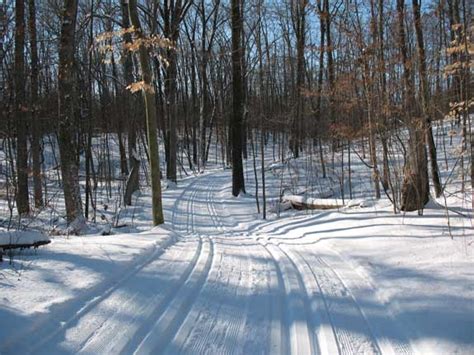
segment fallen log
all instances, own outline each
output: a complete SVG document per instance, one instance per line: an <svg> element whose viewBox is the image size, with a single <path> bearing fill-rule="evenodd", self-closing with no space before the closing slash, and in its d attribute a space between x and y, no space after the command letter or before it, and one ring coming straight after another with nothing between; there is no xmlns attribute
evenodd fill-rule
<svg viewBox="0 0 474 355"><path fill-rule="evenodd" d="M41 240L43 241L38 241L33 243L15 244L17 243L11 244L0 244L0 249L6 250L11 249L22 249L33 248L37 248L44 245L50 244L52 242L49 240Z"/></svg>
<svg viewBox="0 0 474 355"><path fill-rule="evenodd" d="M5 250L18 249L38 248L39 247L51 243L50 239L46 236L38 232L32 231L6 231L0 230L0 261L2 261L2 255Z"/></svg>
<svg viewBox="0 0 474 355"><path fill-rule="evenodd" d="M366 207L366 202L361 199L347 200L337 199L315 198L308 197L297 195L287 195L282 197L281 205L289 205L293 208L297 210L305 210L309 209L318 210L339 209L345 207Z"/></svg>

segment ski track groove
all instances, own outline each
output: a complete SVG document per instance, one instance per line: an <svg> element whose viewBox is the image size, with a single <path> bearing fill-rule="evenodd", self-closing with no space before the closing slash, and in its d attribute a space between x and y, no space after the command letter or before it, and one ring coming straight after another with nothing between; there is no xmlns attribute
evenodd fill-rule
<svg viewBox="0 0 474 355"><path fill-rule="evenodd" d="M139 290L129 294L119 289L113 292L105 299L80 318L83 324L79 322L69 329L73 336L73 342L66 342L66 346L71 347L73 352L98 353L115 353L127 346L127 339L140 333L142 327L149 323L149 319L160 309L169 297L179 289L180 285L194 266L195 260L199 254L201 241L197 240L198 247L192 258L186 257L191 249L180 248L177 254L173 254L174 249L194 241L190 240L175 244L173 248L169 249L163 254L163 258L158 258L148 265L152 270L141 270L145 275L156 270L162 271L167 267L167 258L169 257L173 260L186 261L180 265L168 266L180 271L176 278L168 288L163 290L159 289L144 303L140 298L141 294ZM120 318L127 313L128 308L135 304L140 305L127 320L129 327L123 327ZM135 279L131 279L127 289L133 290ZM145 322L141 322L140 317L144 318ZM115 339L109 342L105 339ZM113 310L112 314L107 310ZM86 336L85 340L80 338Z"/></svg>
<svg viewBox="0 0 474 355"><path fill-rule="evenodd" d="M357 330L348 331L342 327L337 327L330 316L332 305L328 300L317 274L313 269L314 265L307 262L302 255L298 253L302 259L302 263L297 263L301 267L309 269L319 289L317 293L324 303L325 312L319 312L320 316L326 315L329 319L327 323L331 325L333 335L329 334L325 337L318 335L319 343L323 349L327 348L332 350L328 351L329 354L335 353L334 339L338 348L337 353L363 353L367 352L389 354L413 354L412 347L391 312L387 313L386 306L380 303L376 295L376 287L368 280L359 275L358 271L353 269L338 254L330 249L337 257L339 270L346 271L341 275L324 259L320 258L319 267L331 271L342 286L339 290L350 298L364 324L368 336L365 342L355 339L353 335ZM301 224L308 225L308 215L276 227L272 227L272 222L254 228L252 232L257 232L254 238L261 243L266 243L270 245L281 244L286 245L282 240L295 238L281 238L263 233L264 230L272 232L284 229L290 224L298 228ZM303 250L317 253L317 249L309 249L314 243L305 245ZM354 272L357 280L349 283L350 287L346 284L346 276L352 281ZM356 294L360 295L365 301L361 304L358 300ZM366 285L365 292L360 292L360 284ZM293 245L290 241L287 245L293 250L291 246L302 245L298 244ZM373 307L379 315L373 315ZM368 313L365 312L365 307L369 307ZM347 352L344 348L352 349ZM327 329L322 332L329 333ZM369 295L364 294L369 290ZM355 344L351 348L350 343ZM331 276L326 278L330 280Z"/></svg>
<svg viewBox="0 0 474 355"><path fill-rule="evenodd" d="M300 254L303 259L310 267L322 293L325 300L326 308L330 318L341 354L380 354L381 352L379 345L371 330L368 322L352 294L339 277L320 257L313 255L310 263L305 257ZM354 327L353 332L347 329L348 326ZM346 319L350 315L353 319ZM358 330L358 334L354 333Z"/></svg>
<svg viewBox="0 0 474 355"><path fill-rule="evenodd" d="M205 238L202 249L207 251L201 252L197 261L196 265L185 281L172 297L168 301L166 307L160 315L155 317L156 321L143 339L138 345L134 354L142 354L155 353L164 349L172 340L175 333L182 323L195 301L196 297L201 291L208 278L210 269L214 259L214 244L211 239Z"/></svg>
<svg viewBox="0 0 474 355"><path fill-rule="evenodd" d="M87 314L91 312L99 305L106 300L116 291L122 286L155 261L157 261L160 257L175 241L175 239L166 245L162 246L157 246L155 251L152 252L144 261L133 266L133 270L129 272L112 286L98 296L93 297L78 311L66 321L62 323L60 327L45 337L31 349L27 350L33 352L50 344L50 342L68 330L73 323L78 321ZM190 197L187 201L186 212L186 233L192 233L189 227L194 227L194 215L192 212L192 206L199 191L193 189ZM85 340L81 342L80 348L78 352L85 350L91 345L97 334L99 334L107 322L103 322L96 327L92 334L89 334ZM176 225L176 213L174 208L172 220L174 225ZM127 306L124 304L115 311L118 312ZM128 300L133 301L137 296L136 294ZM182 198L189 190L187 189L181 195ZM179 205L181 198L176 201L175 205ZM196 266L190 264L187 266L193 268ZM198 181L192 183L192 185L197 185ZM189 222L191 218L191 224Z"/></svg>
<svg viewBox="0 0 474 355"><path fill-rule="evenodd" d="M187 193L189 193L189 188L194 186L198 183L198 179L193 182L185 189L183 191L177 199L174 204L172 215L172 224L174 228L180 231L188 234L194 232L188 228L190 228L190 226L194 226L194 218L192 215L191 207L192 203L195 199L197 193L196 189L191 190L190 198L186 199L186 209L185 213L181 213L180 215L185 215L186 219L186 228L183 232L181 224L177 224L176 221L178 213L176 212L180 209L178 207ZM190 223L190 217L192 223Z"/></svg>
<svg viewBox="0 0 474 355"><path fill-rule="evenodd" d="M148 325L153 317L157 317L156 312L171 302L173 298L179 291L190 277L196 267L199 258L202 252L202 238L198 237L199 242L197 251L194 255L189 264L179 278L178 283L165 293L163 300L159 303L164 303L163 305L159 304L149 317L147 322L145 322L143 326L138 329L139 334L144 332L143 327ZM83 342L79 352L87 351L88 347L94 347L93 341L105 326L107 322L106 320L96 328L94 332ZM193 188L191 198L187 200L186 214L187 220L186 226L188 234L190 232L189 227L190 225L194 225L194 216L191 212L191 206L197 193ZM129 279L133 276L135 276L147 266L160 257L163 252L158 255L132 275L119 286L121 286ZM131 345L133 344L140 343L133 337L125 346L125 349L131 350ZM173 209L172 223L175 224L176 216L175 209ZM116 313L126 306L125 301L116 311ZM133 301L137 297L136 293L129 301ZM93 352L103 353L100 348ZM179 204L181 198L176 201L175 206ZM192 224L189 223L189 217L192 216ZM113 293L112 292L103 299L106 299ZM100 300L96 305L100 304L104 300ZM183 197L186 190L179 196ZM166 309L161 312L166 312ZM135 335L136 337L140 335Z"/></svg>
<svg viewBox="0 0 474 355"><path fill-rule="evenodd" d="M373 339L377 345L380 353L387 354L385 353L396 354L411 354L412 352L410 345L406 339L395 341L389 341L383 338L381 334L377 331L374 331L375 328L369 318L365 313L363 308L355 296L353 291L347 285L342 276L328 263L326 259L319 257L320 262L333 274L346 291L359 311L367 326ZM391 331L396 330L397 332L396 323L389 313L388 318L392 326ZM401 338L404 336L401 334L396 334Z"/></svg>
<svg viewBox="0 0 474 355"><path fill-rule="evenodd" d="M288 342L288 336L285 332L282 325L282 300L280 275L276 264L266 249L261 244L256 242L246 234L238 230L237 237L234 231L240 224L234 223L231 228L226 228L233 238L225 239L234 243L240 243L240 247L244 246L244 242L250 242L249 247L246 253L247 258L251 260L250 253L253 253L255 260L248 264L250 274L249 289L245 306L245 312L246 316L242 329L242 341L241 348L237 353L244 353L258 352L253 346L260 348L260 353L273 353L277 354L282 353ZM234 219L225 206L220 203L219 215L225 216L226 219ZM261 289L261 278L263 275L265 280L263 290ZM250 295L256 295L258 299L250 302ZM260 299L257 296L263 291L265 298ZM211 201L217 215L215 199ZM251 321L259 323L256 331L255 326ZM261 260L270 260L270 264L266 262L264 264ZM264 338L268 339L265 343L260 341ZM261 267L256 270L253 267L258 265ZM261 333L261 337L256 336L255 333ZM260 285L255 281L260 280ZM266 324L262 321L266 319Z"/></svg>
<svg viewBox="0 0 474 355"><path fill-rule="evenodd" d="M127 342L122 350L119 351L122 353L131 353L150 331L150 329L153 325L155 320L162 314L165 312L174 298L182 289L191 276L195 272L199 260L203 253L204 243L201 237L198 237L198 246L191 261L187 266L174 287L171 287L166 293L159 304L155 307L154 311L147 317L145 322L139 327L132 338ZM100 352L94 351L94 353L102 353Z"/></svg>
<svg viewBox="0 0 474 355"><path fill-rule="evenodd" d="M230 317L239 321L234 323L234 327L231 327L229 332L225 332L231 343L230 348L234 354L237 348L243 341L250 304L252 277L250 257L249 253L245 253L245 262L243 262L246 267L242 268L242 259L240 259L239 282L239 287L236 288L236 294L238 294L240 289L240 297L246 300L245 301L244 310L239 309L238 303L234 304ZM211 208L210 213L213 217L215 224L219 224L220 228L223 232L227 232L228 230L224 225L217 211L214 195L212 190L208 189L208 204ZM237 244L232 247L236 249L236 255L242 246L241 244ZM214 188L219 185L215 183L211 186ZM230 230L232 236L234 231Z"/></svg>
<svg viewBox="0 0 474 355"><path fill-rule="evenodd" d="M282 345L283 353L295 354L303 354L316 353L315 343L312 338L312 333L310 329L309 320L305 311L307 310L307 296L298 269L295 268L292 261L280 247L274 244L265 244L261 243L273 260L277 270L280 288L283 298L284 309L285 309L282 319L282 326L284 334L282 341Z"/></svg>
<svg viewBox="0 0 474 355"><path fill-rule="evenodd" d="M244 328L244 335L241 347L236 353L243 354L260 354L269 353L276 354L281 353L279 349L281 337L272 342L273 337L272 334L280 335L280 325L278 321L274 321L272 314L278 315L279 308L278 297L275 293L272 287L272 281L278 281L275 269L271 263L264 262L267 257L264 248L257 244L256 247L250 246L248 250L254 258L249 271L251 277L249 294L255 295L257 297L248 303L248 309L246 309L246 318Z"/></svg>
<svg viewBox="0 0 474 355"><path fill-rule="evenodd" d="M311 267L303 257L296 251L288 249L287 252L300 268L306 272L300 272L309 298L309 308L312 315L312 324L314 333L315 333L319 348L321 353L330 354L341 353L340 346L337 340L334 326L329 315L326 300L316 277L315 276Z"/></svg>
<svg viewBox="0 0 474 355"><path fill-rule="evenodd" d="M215 265L212 265L208 279L202 291L218 300L217 305L211 303L208 296L203 300L204 296L195 301L197 306L186 317L176 336L176 351L185 351L193 353L202 353L208 351L210 346L220 353L234 352L243 338L249 305L250 273L250 262L248 254L237 262L231 262L236 258L231 256L236 254L241 245L225 246L216 240L216 252ZM213 196L213 190L217 185L213 182L206 185L200 184L196 186L206 192L205 198L201 198L205 203L213 228L222 233L227 232L217 213ZM222 300L221 284L226 281L226 289L231 297ZM245 298L243 317L242 312L235 300L241 298ZM220 238L215 235L212 239Z"/></svg>
<svg viewBox="0 0 474 355"><path fill-rule="evenodd" d="M239 322L235 322L234 319L238 318L238 310L229 310L226 303L233 297L240 297L237 293L240 285L237 282L240 275L237 264L228 262L233 260L225 256L224 248L218 248L216 242L216 252L220 257L215 260L219 262L217 267L211 272L211 276L207 285L206 296L198 300L199 309L202 311L196 319L190 322L190 324L194 323L190 333L183 345L186 352L200 354L213 349L215 353L226 353L233 349L231 346L227 348L224 346L231 344L226 342L227 339L231 339L237 336L240 326ZM226 287L226 291L223 296L221 286L223 283Z"/></svg>
<svg viewBox="0 0 474 355"><path fill-rule="evenodd" d="M68 327L89 312L101 302L108 298L112 293L120 288L124 284L138 274L142 270L158 258L171 246L176 242L175 238L172 238L163 245L155 245L155 250L146 256L135 264L130 266L132 270L127 272L123 277L113 281L109 287L105 286L106 290L101 292L97 295L94 295L88 298L77 311L71 310L73 314L69 316L66 321L62 321L54 330L42 336L41 340L35 343L31 348L22 350L22 344L16 344L18 350L26 352L35 352L47 344L60 334L67 330Z"/></svg>
<svg viewBox="0 0 474 355"><path fill-rule="evenodd" d="M286 312L283 312L286 302L284 292L285 292L282 271L277 261L269 250L265 245L261 244L261 245L274 266L275 275L277 280L276 296L274 302L272 302L272 313L276 312L276 317L272 317L271 339L270 340L271 348L276 348L274 353L282 354L286 354L290 353L290 333L287 324L287 317Z"/></svg>

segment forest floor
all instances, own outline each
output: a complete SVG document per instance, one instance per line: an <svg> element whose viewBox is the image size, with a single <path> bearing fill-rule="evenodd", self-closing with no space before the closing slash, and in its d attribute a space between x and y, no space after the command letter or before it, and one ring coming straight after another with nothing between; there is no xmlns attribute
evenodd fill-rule
<svg viewBox="0 0 474 355"><path fill-rule="evenodd" d="M108 236L54 237L51 244L33 252L27 251L0 265L0 353L150 353L329 354L410 354L474 354L474 277L472 220L452 215L448 230L445 209L431 202L421 217L416 212L395 215L387 200L370 200L337 210L296 212L287 210L264 221L256 215L255 199L249 194L235 198L231 197L231 170L216 169L208 173L180 180L177 187L164 191L166 225L143 232L118 234ZM137 213L135 219L150 217ZM278 184L269 177L268 184Z"/></svg>

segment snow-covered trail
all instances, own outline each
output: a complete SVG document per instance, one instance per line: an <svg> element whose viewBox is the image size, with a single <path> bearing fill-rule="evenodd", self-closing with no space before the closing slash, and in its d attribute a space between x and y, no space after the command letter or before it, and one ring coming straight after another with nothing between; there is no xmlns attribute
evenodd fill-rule
<svg viewBox="0 0 474 355"><path fill-rule="evenodd" d="M305 218L262 222L253 221L253 205L244 199L222 200L222 192L230 180L229 170L199 177L189 184L175 201L172 218L172 227L182 236L174 243L153 254L103 293L95 295L82 309L71 310L67 320L54 330L4 348L7 352L72 353L77 352L95 354L111 353L264 354L409 354L413 350L403 331L403 327L377 296L378 290L366 277L355 270L338 254L303 236L292 238L292 228L305 226Z"/></svg>
<svg viewBox="0 0 474 355"><path fill-rule="evenodd" d="M282 245L266 237L265 231L274 228L285 228L281 221L255 223L250 212L254 206L242 202L226 201L219 198L221 192L230 179L227 171L198 178L187 188L176 202L173 215L173 227L184 234L197 235L208 240L213 250L212 262L203 282L190 297L178 301L180 312L178 316L158 320L138 348L138 352L195 353L286 353L297 354L322 353L326 354L383 353L411 354L410 345L389 313L375 296L376 290L362 278L354 273L335 253L324 259L315 245ZM164 335L163 330L167 321L174 326L173 332ZM351 278L346 283L344 276ZM339 272L332 267L331 263L336 266ZM351 286L357 287L352 293Z"/></svg>

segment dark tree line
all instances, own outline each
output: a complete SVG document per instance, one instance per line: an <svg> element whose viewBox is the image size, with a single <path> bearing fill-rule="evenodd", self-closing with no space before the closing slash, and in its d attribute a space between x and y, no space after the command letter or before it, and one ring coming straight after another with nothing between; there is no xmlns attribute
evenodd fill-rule
<svg viewBox="0 0 474 355"><path fill-rule="evenodd" d="M302 153L316 152L324 179L330 170L336 171L335 154L351 156L351 148L358 143L367 154L376 198L383 193L393 202L395 211L422 210L430 195L430 180L436 197L443 193L434 128L448 116L461 131L462 143L459 164L465 189L465 171L472 160L472 144L469 114L473 108L470 74L472 66L472 8L466 0L403 1L359 0L280 0L175 0L153 1L100 0L2 0L0 7L1 122L0 132L11 175L8 183L13 186L18 214L24 216L46 205L43 150L47 136L53 135L57 140L62 185L68 223L90 217L96 207L93 196L98 174L115 175L110 165L104 169L93 152L93 138L102 135L116 138L120 156L119 176L129 180L125 202L131 204L130 194L138 188L136 152L141 141L145 145L153 195L153 222L162 224L160 177L175 183L183 170L202 172L210 160L211 144L216 143L223 166L232 167L233 195L245 192L243 160L249 158L248 145L254 158L272 143L275 158L285 160L289 151L295 159ZM403 154L404 167L400 172L391 162L391 155ZM163 143L165 163L160 166L158 145ZM341 179L351 179L350 170L346 178L343 165ZM265 194L264 168L262 164L262 187ZM256 153L257 140L262 150Z"/></svg>

